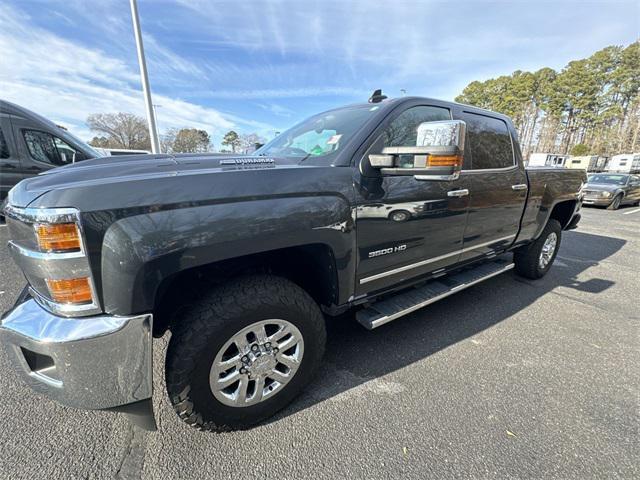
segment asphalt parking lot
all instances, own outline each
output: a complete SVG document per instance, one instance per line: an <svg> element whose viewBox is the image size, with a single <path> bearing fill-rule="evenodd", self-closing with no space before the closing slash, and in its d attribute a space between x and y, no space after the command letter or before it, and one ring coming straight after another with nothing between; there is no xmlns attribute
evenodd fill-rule
<svg viewBox="0 0 640 480"><path fill-rule="evenodd" d="M555 266L544 279L532 283L509 272L368 333L348 317L331 321L325 363L313 386L289 408L272 421L248 431L215 435L193 431L178 420L164 395L162 359L168 338L155 342L155 406L160 430L151 433L136 430L117 414L69 410L31 392L10 369L3 351L0 355L0 478L73 478L218 479L279 478L505 478L640 478L640 319L638 293L640 262L640 209L630 207L615 211L585 208L579 230L565 233ZM22 277L6 255L7 227L0 226L0 312L9 308L23 285Z"/></svg>

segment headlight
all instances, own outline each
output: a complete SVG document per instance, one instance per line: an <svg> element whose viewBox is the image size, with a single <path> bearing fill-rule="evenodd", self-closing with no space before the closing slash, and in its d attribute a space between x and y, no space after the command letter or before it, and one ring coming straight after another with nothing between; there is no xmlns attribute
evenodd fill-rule
<svg viewBox="0 0 640 480"><path fill-rule="evenodd" d="M79 231L76 223L62 223L58 224L35 224L35 229L38 245L41 252L63 252L80 251L81 247L81 243Z"/></svg>
<svg viewBox="0 0 640 480"><path fill-rule="evenodd" d="M605 191L604 191L600 193L600 196L606 198L610 197L611 196L611 192Z"/></svg>
<svg viewBox="0 0 640 480"><path fill-rule="evenodd" d="M79 211L72 208L39 209L10 207L6 210L10 236L9 249L14 259L25 275L29 284L32 295L41 305L55 314L70 317L83 317L101 312L86 251Z"/></svg>

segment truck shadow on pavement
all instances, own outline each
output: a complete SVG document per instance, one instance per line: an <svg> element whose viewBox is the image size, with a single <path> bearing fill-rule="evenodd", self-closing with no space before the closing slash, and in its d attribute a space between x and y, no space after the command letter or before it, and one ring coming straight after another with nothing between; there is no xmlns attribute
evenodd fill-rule
<svg viewBox="0 0 640 480"><path fill-rule="evenodd" d="M372 331L367 331L357 323L353 312L328 320L327 351L318 374L303 394L292 405L265 423L270 423L351 390L356 395L368 391L383 393L395 385L374 381L380 377L424 359L437 352L490 328L527 307L558 286L598 295L616 283L600 277L582 281L577 278L580 274L616 253L625 245L626 240L572 231L563 233L562 245L554 266L543 279L532 281L519 277L513 272L508 272L449 297Z"/></svg>

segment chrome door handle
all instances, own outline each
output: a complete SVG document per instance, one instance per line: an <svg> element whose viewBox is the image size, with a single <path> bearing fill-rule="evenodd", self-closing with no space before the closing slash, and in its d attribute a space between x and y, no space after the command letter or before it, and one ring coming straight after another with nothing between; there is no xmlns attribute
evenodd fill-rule
<svg viewBox="0 0 640 480"><path fill-rule="evenodd" d="M452 197L461 197L466 196L469 194L469 190L467 189L462 189L458 190L455 190L447 192L447 196Z"/></svg>
<svg viewBox="0 0 640 480"><path fill-rule="evenodd" d="M527 184L517 184L511 186L512 190L517 191L524 190L528 189Z"/></svg>

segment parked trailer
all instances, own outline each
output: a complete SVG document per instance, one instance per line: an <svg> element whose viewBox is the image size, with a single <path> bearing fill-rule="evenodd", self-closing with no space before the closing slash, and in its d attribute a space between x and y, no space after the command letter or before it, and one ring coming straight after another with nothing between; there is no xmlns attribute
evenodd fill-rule
<svg viewBox="0 0 640 480"><path fill-rule="evenodd" d="M571 156L566 163L566 167L572 169L583 169L589 172L595 173L604 171L608 163L609 158L607 157L595 155L589 155L585 156Z"/></svg>
<svg viewBox="0 0 640 480"><path fill-rule="evenodd" d="M640 153L629 153L625 154L614 155L611 159L607 168L606 171L613 172L640 173Z"/></svg>
<svg viewBox="0 0 640 480"><path fill-rule="evenodd" d="M535 167L565 167L568 159L570 155L565 155L549 153L532 153L529 158L528 166Z"/></svg>

